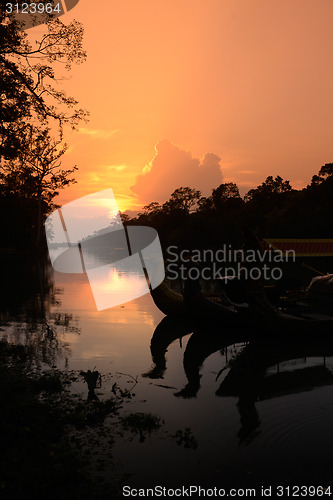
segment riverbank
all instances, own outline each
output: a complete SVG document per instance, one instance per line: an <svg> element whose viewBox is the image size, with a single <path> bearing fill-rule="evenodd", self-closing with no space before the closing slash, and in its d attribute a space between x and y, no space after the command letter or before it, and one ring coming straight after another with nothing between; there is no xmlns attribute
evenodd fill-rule
<svg viewBox="0 0 333 500"><path fill-rule="evenodd" d="M30 498L39 499L103 499L118 498L117 484L107 484L100 476L96 477L96 468L92 461L92 450L82 445L86 430L102 426L106 418L116 417L121 404L119 400L115 398L104 401L84 401L70 393L69 388L73 375L53 369L43 371L34 369L29 358L29 354L24 346L16 346L0 341L0 396L1 400L0 439L2 452L0 456L0 495L2 499L21 500ZM72 439L75 432L76 438Z"/></svg>

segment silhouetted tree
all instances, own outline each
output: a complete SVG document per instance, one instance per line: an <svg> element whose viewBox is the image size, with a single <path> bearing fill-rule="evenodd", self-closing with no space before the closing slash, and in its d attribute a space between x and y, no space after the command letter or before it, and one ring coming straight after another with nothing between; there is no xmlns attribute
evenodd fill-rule
<svg viewBox="0 0 333 500"><path fill-rule="evenodd" d="M131 219L129 215L120 211L119 212L120 218L122 223L126 225Z"/></svg>
<svg viewBox="0 0 333 500"><path fill-rule="evenodd" d="M154 216L162 210L162 206L157 202L151 202L143 207L144 212L142 214L148 217L152 217Z"/></svg>
<svg viewBox="0 0 333 500"><path fill-rule="evenodd" d="M54 197L58 195L60 190L72 183L76 182L71 176L78 167L74 167L66 170L61 168L61 158L67 149L67 145L62 143L62 136L59 140L55 140L51 137L49 128L40 131L31 126L28 130L29 136L25 138L26 146L23 151L19 151L19 157L6 161L0 173L0 182L3 186L3 191L22 198L37 199L37 204L36 241L39 243L41 227L45 215L54 207L53 201Z"/></svg>
<svg viewBox="0 0 333 500"><path fill-rule="evenodd" d="M52 206L52 200L62 188L74 181L71 176L76 167L67 170L61 169L60 159L67 147L63 142L63 128L66 123L75 128L81 119L85 119L87 114L84 110L77 108L77 101L60 89L54 66L58 67L61 62L68 71L74 63L81 63L87 57L82 47L83 28L80 23L73 21L67 26L58 19L48 21L45 25L46 32L36 42L23 31L13 15L5 15L4 9L0 9L0 190L2 215L6 215L8 233L15 242L14 227L19 227L24 219L24 228L36 235L39 241L39 233L43 217ZM20 236L24 243L24 230Z"/></svg>
<svg viewBox="0 0 333 500"><path fill-rule="evenodd" d="M201 195L200 191L186 187L180 187L174 191L171 195L170 200L166 202L163 206L163 210L171 211L176 210L180 210L188 214L192 208L196 205Z"/></svg>
<svg viewBox="0 0 333 500"><path fill-rule="evenodd" d="M198 211L201 212L205 213L212 210L214 207L212 198L211 196L209 197L201 197L198 201Z"/></svg>
<svg viewBox="0 0 333 500"><path fill-rule="evenodd" d="M284 238L327 238L332 237L333 189L333 164L329 163L322 167L312 183L303 190L293 190L289 181L284 181L279 175L274 179L271 175L261 184L246 195L247 203L240 197L237 185L233 183L225 183L212 190L212 196L197 198L197 192L192 201L191 209L184 209L181 200L184 193L194 191L189 188L180 188L173 193L169 201L162 206L156 202L152 202L144 207L144 212L136 219L131 221L132 224L146 224L155 227L158 231L164 248L170 244L185 248L219 248L224 243L230 243L236 246L240 244L240 228L243 222L254 229L259 238L267 237Z"/></svg>
<svg viewBox="0 0 333 500"><path fill-rule="evenodd" d="M218 210L233 209L237 208L241 206L243 202L240 196L239 190L238 186L234 183L222 183L217 189L213 189L211 199L212 197L213 206Z"/></svg>
<svg viewBox="0 0 333 500"><path fill-rule="evenodd" d="M289 181L285 181L278 175L274 180L273 176L268 176L264 182L256 188L251 190L246 194L244 198L246 202L258 202L276 200L278 196L293 191Z"/></svg>
<svg viewBox="0 0 333 500"><path fill-rule="evenodd" d="M44 126L51 121L61 129L66 122L75 127L87 113L81 109L76 108L77 101L58 88L56 75L53 67L54 63L63 63L66 69L70 69L73 63L80 63L85 59L86 55L82 47L83 27L78 21L73 21L67 26L58 19L47 22L45 26L47 31L40 39L33 43L25 31L21 30L20 25L11 14L6 15L2 8L0 14L0 155L7 159L12 159L27 146L24 140L26 136L25 131L32 123L36 126Z"/></svg>
<svg viewBox="0 0 333 500"><path fill-rule="evenodd" d="M318 174L319 175L314 175L312 178L311 185L318 185L328 180L332 180L333 178L333 163L328 163L321 167L321 168Z"/></svg>
<svg viewBox="0 0 333 500"><path fill-rule="evenodd" d="M223 183L217 188L212 190L212 198L216 207L220 200L224 201L231 198L240 198L239 190L238 186L234 183L229 182L231 183Z"/></svg>

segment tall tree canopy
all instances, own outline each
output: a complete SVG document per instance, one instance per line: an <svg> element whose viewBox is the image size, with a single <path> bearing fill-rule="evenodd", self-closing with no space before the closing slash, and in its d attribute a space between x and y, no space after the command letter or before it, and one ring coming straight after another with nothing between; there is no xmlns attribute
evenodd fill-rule
<svg viewBox="0 0 333 500"><path fill-rule="evenodd" d="M196 205L201 195L200 191L193 189L189 187L180 187L173 191L170 198L168 202L163 205L164 209L171 211L177 210L181 210L187 213Z"/></svg>
<svg viewBox="0 0 333 500"><path fill-rule="evenodd" d="M0 8L0 194L2 198L1 207L3 211L11 214L9 228L22 223L30 232L36 234L35 241L39 242L41 223L48 212L53 206L53 199L62 188L74 181L71 176L76 168L61 169L61 159L67 148L63 138L65 124L75 128L82 119L86 119L87 112L78 107L78 103L73 97L69 97L58 85L64 70L69 71L74 63L80 63L85 60L86 54L83 48L83 26L75 20L66 25L59 19L50 19L38 30L39 40L34 40L34 32L26 33L14 15L4 13L4 9Z"/></svg>
<svg viewBox="0 0 333 500"><path fill-rule="evenodd" d="M321 167L318 174L313 176L312 179L311 184L312 186L317 185L319 185L328 180L332 182L333 176L333 163L327 163Z"/></svg>
<svg viewBox="0 0 333 500"><path fill-rule="evenodd" d="M285 181L279 176L273 178L273 176L268 176L264 182L256 188L249 191L244 197L245 201L257 202L260 203L264 202L276 201L280 196L293 191L289 181Z"/></svg>
<svg viewBox="0 0 333 500"><path fill-rule="evenodd" d="M86 54L82 46L83 28L81 24L74 20L67 26L58 19L48 21L44 28L44 33L39 40L32 42L32 35L28 36L13 15L7 15L0 9L0 155L6 159L17 157L26 145L26 130L32 126L39 127L56 124L60 131L66 122L74 128L87 113L78 107L75 99L66 95L64 91L59 88L57 81L56 69L64 68L69 71L73 63L80 63L85 60Z"/></svg>

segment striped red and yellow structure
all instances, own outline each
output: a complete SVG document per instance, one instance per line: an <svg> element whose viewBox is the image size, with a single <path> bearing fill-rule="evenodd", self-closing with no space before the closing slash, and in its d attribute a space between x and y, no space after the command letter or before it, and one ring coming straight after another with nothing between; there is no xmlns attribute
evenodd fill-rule
<svg viewBox="0 0 333 500"><path fill-rule="evenodd" d="M268 238L264 238L263 243L264 249L269 250L269 249L281 251L285 255L288 250L295 252L296 257L329 257L333 256L333 239L290 239Z"/></svg>

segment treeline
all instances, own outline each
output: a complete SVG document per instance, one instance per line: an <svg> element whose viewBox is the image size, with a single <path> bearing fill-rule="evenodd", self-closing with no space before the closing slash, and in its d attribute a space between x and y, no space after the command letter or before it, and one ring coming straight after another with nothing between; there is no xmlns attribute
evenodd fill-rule
<svg viewBox="0 0 333 500"><path fill-rule="evenodd" d="M168 201L162 205L157 202L153 202L143 207L143 212L131 220L126 214L121 215L126 224L148 225L155 228L159 233L163 248L171 244L186 248L197 248L218 247L223 243L240 244L240 229L242 224L248 225L259 238L269 237L282 238L333 238L333 226L332 220L333 208L333 163L328 163L321 167L319 173L313 176L310 184L302 190L293 189L288 181L283 180L280 176L275 177L269 176L262 184L251 190L242 198L235 183L224 183L212 190L211 197L202 197L199 191L184 186L175 190Z"/></svg>
<svg viewBox="0 0 333 500"><path fill-rule="evenodd" d="M79 107L75 99L66 95L59 85L60 67L70 71L73 64L79 64L85 60L86 56L83 46L83 26L74 20L65 25L60 19L49 19L37 39L28 36L14 14L0 8L0 207L1 227L0 252L8 252L8 248L36 253L45 241L42 229L46 215L56 206L53 202L59 191L75 181L72 175L77 167L66 169L61 168L61 159L68 147L63 139L66 127L76 128L82 120L87 119L87 112Z"/></svg>

